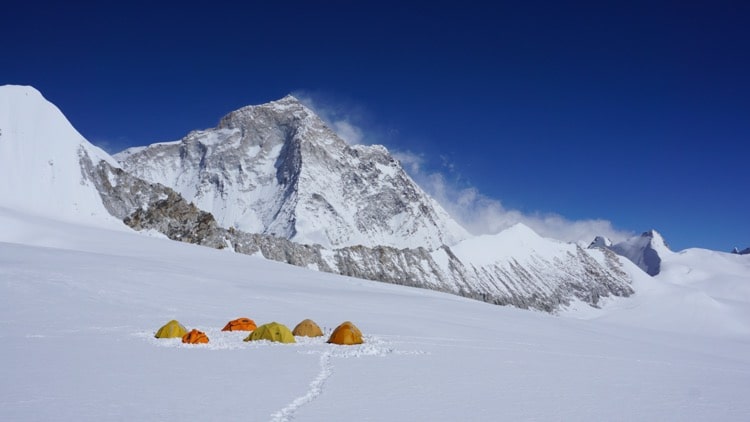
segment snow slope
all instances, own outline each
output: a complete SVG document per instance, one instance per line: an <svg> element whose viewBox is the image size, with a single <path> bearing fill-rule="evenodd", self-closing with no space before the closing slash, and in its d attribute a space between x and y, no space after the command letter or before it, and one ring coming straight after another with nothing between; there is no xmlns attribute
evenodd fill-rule
<svg viewBox="0 0 750 422"><path fill-rule="evenodd" d="M750 257L695 248L676 252L661 253L660 272L654 276L648 276L633 265L623 267L631 276L636 294L627 300L615 298L607 299L603 311L585 307L570 313L585 318L597 318L611 322L643 328L676 331L688 334L717 335L745 337L750 334Z"/></svg>
<svg viewBox="0 0 750 422"><path fill-rule="evenodd" d="M720 329L727 321L706 318L707 325L689 332L674 329L676 325L642 326L636 314L656 311L661 305L646 300L659 293L637 291L644 298L635 312L613 309L622 320L564 318L492 305L435 292L325 274L242 255L128 233L65 224L0 210L0 229L0 380L0 412L5 420L67 420L90 421L129 420L266 420L270 421L419 420L450 421L460 420L693 421L710 420L745 421L750 413L746 394L750 387L750 336L741 330L729 332ZM321 340L300 339L293 345L241 342L242 334L218 331L228 320L245 315L261 323L276 320L290 326L311 317L327 330L350 319L364 331L366 344L351 347L327 345ZM178 341L153 339L154 330L171 318L208 332L209 345L184 346ZM709 317L718 311L705 303L687 303L669 310L676 324L697 312ZM708 279L695 278L686 282L698 291ZM746 314L734 315L732 322L747 327ZM742 261L731 261L737 271L744 269Z"/></svg>
<svg viewBox="0 0 750 422"><path fill-rule="evenodd" d="M128 149L115 156L129 172L144 179L171 187L202 210L212 213L221 227L232 227L246 232L272 235L307 244L319 244L327 248L361 245L406 248L424 247L430 249L453 244L467 237L468 233L435 201L423 192L383 146L349 145L328 128L321 119L291 95L267 104L244 107L223 117L216 128L194 131L181 140Z"/></svg>
<svg viewBox="0 0 750 422"><path fill-rule="evenodd" d="M104 160L117 165L106 153L86 141L72 126L59 109L45 99L36 89L26 86L0 85L0 208L13 209L63 220L114 227L123 225L107 212L95 187L82 173L80 159L87 156L94 161Z"/></svg>

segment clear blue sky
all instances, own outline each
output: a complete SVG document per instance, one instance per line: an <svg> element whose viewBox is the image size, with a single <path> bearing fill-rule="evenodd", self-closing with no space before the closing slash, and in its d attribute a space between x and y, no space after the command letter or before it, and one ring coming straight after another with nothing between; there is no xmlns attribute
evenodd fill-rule
<svg viewBox="0 0 750 422"><path fill-rule="evenodd" d="M396 149L423 153L429 166L446 173L457 185L474 186L482 193L525 212L556 212L570 219L606 218L619 228L638 232L652 228L660 230L675 249L697 246L721 250L750 246L750 192L748 174L750 151L750 9L748 2L596 2L561 5L568 2L510 2L506 5L471 6L470 2L429 2L408 7L398 2L262 2L209 2L197 8L186 1L158 7L155 2L127 2L114 6L108 2L4 3L0 28L0 83L32 84L61 109L85 137L112 150L182 137L190 130L214 126L222 115L241 106L266 102L300 90L331 103L353 106L357 122L376 141Z"/></svg>

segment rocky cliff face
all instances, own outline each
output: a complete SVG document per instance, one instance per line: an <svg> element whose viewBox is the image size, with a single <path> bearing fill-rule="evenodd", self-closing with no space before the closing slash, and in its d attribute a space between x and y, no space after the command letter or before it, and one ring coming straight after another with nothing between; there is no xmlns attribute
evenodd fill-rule
<svg viewBox="0 0 750 422"><path fill-rule="evenodd" d="M115 156L127 171L144 179L171 187L199 208L213 214L221 227L231 227L244 232L266 234L306 244L319 244L325 247L339 247L356 245L436 248L444 244L451 245L467 237L467 232L413 182L383 146L348 145L334 133L312 112L289 95L281 100L258 106L245 107L225 116L216 128L192 132L180 141L130 149Z"/></svg>

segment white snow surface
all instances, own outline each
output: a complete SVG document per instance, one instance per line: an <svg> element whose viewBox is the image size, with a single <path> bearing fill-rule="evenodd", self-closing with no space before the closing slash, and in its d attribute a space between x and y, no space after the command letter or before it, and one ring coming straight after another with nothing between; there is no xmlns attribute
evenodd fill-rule
<svg viewBox="0 0 750 422"><path fill-rule="evenodd" d="M0 208L13 209L66 221L85 221L89 224L115 227L124 225L107 212L95 187L81 173L80 157L87 155L94 161L105 160L117 167L117 163L102 150L92 145L79 134L56 106L47 101L36 89L26 86L5 85L0 87Z"/></svg>
<svg viewBox="0 0 750 422"><path fill-rule="evenodd" d="M496 306L436 292L331 275L246 256L132 233L68 224L0 209L0 389L0 412L4 420L149 421L177 420L266 421L426 420L601 421L746 421L750 412L750 338L748 308L748 257L691 250L667 260L659 277L638 277L635 297L612 300L602 309L560 316ZM299 338L295 345L241 342L245 334L219 331L228 320L243 316L253 318L258 324L276 320L292 327L304 318L312 318L328 331L346 319L354 322L365 334L363 346L329 346L324 339ZM209 345L184 345L178 340L156 340L153 333L172 318L209 334Z"/></svg>

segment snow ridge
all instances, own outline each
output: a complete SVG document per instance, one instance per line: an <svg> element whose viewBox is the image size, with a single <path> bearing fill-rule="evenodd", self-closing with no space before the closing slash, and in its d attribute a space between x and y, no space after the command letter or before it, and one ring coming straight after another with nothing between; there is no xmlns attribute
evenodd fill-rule
<svg viewBox="0 0 750 422"><path fill-rule="evenodd" d="M600 298L612 295L627 296L633 293L629 278L615 254L607 250L585 250L573 244L567 244L542 238L525 226L515 226L495 236L467 240L455 246L456 252L446 245L432 251L423 248L403 249L381 246L371 248L360 245L327 250L319 245L303 245L278 237L243 232L219 227L211 214L200 210L175 193L145 209L139 209L125 219L125 223L137 230L155 230L165 234L168 238L222 249L227 247L236 252L279 261L303 267L365 279L443 291L492 303L553 312L575 299L597 307Z"/></svg>

